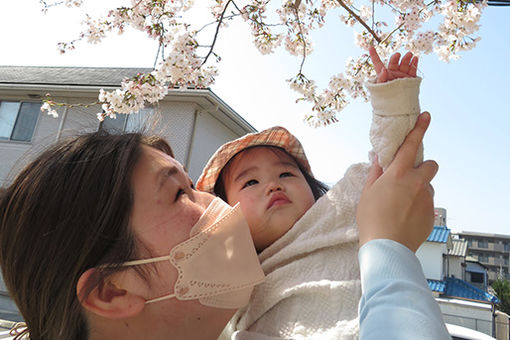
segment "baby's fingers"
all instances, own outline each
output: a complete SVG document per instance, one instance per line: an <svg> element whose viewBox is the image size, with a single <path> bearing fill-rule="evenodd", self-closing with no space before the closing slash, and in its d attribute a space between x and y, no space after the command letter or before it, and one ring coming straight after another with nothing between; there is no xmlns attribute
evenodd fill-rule
<svg viewBox="0 0 510 340"><path fill-rule="evenodd" d="M390 60L388 64L388 69L392 71L396 71L400 69L399 68L400 53L397 52L390 57Z"/></svg>
<svg viewBox="0 0 510 340"><path fill-rule="evenodd" d="M414 56L411 61L410 65L410 69L409 74L411 77L416 77L417 73L418 64L419 58L416 56Z"/></svg>
<svg viewBox="0 0 510 340"><path fill-rule="evenodd" d="M369 54L373 64L376 72L379 77L380 74L382 69L384 69L384 67L383 63L380 58L378 54L373 46L370 46L369 49Z"/></svg>
<svg viewBox="0 0 510 340"><path fill-rule="evenodd" d="M399 68L401 72L408 74L410 69L410 65L413 55L411 52L407 52L402 59L400 63L400 68Z"/></svg>

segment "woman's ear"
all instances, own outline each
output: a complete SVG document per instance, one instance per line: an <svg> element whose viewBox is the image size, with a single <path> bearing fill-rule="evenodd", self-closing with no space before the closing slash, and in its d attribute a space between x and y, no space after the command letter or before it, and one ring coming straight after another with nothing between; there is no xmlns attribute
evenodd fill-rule
<svg viewBox="0 0 510 340"><path fill-rule="evenodd" d="M122 288L117 286L110 278L100 279L98 284L95 285L98 281L98 271L93 268L83 273L80 277L77 284L77 296L82 306L89 311L100 316L111 319L118 319L132 317L140 313L143 309L145 305L145 299ZM91 288L94 284L95 287Z"/></svg>

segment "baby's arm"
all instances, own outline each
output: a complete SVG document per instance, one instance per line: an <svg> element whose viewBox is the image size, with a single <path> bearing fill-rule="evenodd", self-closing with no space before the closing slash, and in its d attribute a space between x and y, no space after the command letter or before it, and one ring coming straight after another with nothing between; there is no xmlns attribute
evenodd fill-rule
<svg viewBox="0 0 510 340"><path fill-rule="evenodd" d="M381 168L386 169L393 159L397 150L413 127L420 112L418 97L421 78L416 77L418 59L408 52L400 61L400 54L396 53L391 57L387 69L373 48L369 50L378 78L366 84L371 96L371 101L373 108L373 119L370 132L370 138L373 148L370 154L371 161L377 153ZM414 165L420 164L423 159L423 146L421 145Z"/></svg>

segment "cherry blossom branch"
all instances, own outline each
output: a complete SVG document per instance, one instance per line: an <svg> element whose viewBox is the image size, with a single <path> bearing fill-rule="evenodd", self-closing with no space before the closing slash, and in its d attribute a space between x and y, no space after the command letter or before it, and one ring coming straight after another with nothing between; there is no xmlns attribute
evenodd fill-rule
<svg viewBox="0 0 510 340"><path fill-rule="evenodd" d="M298 8L300 4L301 0L296 0L296 3L292 6L295 13L295 14L299 29L299 35L303 44L303 57L300 66L299 70L299 74L302 74L302 70L306 59L306 50L307 46L306 41L303 34L303 29L302 24L300 20Z"/></svg>
<svg viewBox="0 0 510 340"><path fill-rule="evenodd" d="M86 17L86 28L78 38L68 43L60 43L59 47L62 52L73 49L79 40L85 40L90 43L98 43L115 29L121 33L125 27L130 26L145 33L152 39L159 39L159 45L154 64L154 70L122 81L121 88L110 91L100 90L98 101L84 106L102 104L102 111L97 118L114 117L117 113L136 113L148 103L152 104L163 98L171 87L205 88L213 83L217 74L217 68L208 58L213 55L218 57L214 50L221 28L225 27L226 21L240 16L251 26L254 44L262 54L270 54L285 41L285 48L290 54L302 58L297 76L288 80L290 87L300 94L300 98L313 106L307 120L312 126L323 126L339 120L335 117L349 102L349 98L367 100L368 94L363 85L366 79L373 77L374 70L366 54L353 58L348 58L344 72L331 77L328 86L320 92L314 80L306 78L302 73L306 60L312 51L311 30L322 27L328 11L342 6L348 14L341 19L348 25L362 24L362 32L355 32L355 43L364 50L376 40L381 46L379 53L383 58L403 47L416 54L433 52L446 62L460 58L459 54L475 47L480 38L470 36L478 31L481 12L487 5L487 0L431 0L427 5L421 1L397 0L369 0L371 7L363 6L358 9L356 0L323 1L316 9L311 0L287 0L276 12L280 19L275 25L265 24L267 7L272 0L250 0L246 6L239 8L235 0L218 0L211 10L216 20L194 31L181 14L193 6L193 0L131 0L132 8L120 7L109 12L107 19ZM392 9L397 23L385 30L386 23L378 21L375 12L377 5ZM61 4L70 7L79 7L84 0L39 0L45 11L51 6ZM213 23L217 25L214 37L211 44L200 44L197 34ZM440 16L445 20L436 29L420 30L422 24L435 16ZM52 115L58 115L52 107L70 106L68 104L54 102L49 97L44 100L43 109ZM198 50L208 52L204 58L199 55ZM281 26L275 30L268 26ZM230 4L232 11L227 16ZM171 53L165 54L167 47Z"/></svg>
<svg viewBox="0 0 510 340"><path fill-rule="evenodd" d="M343 0L337 0L338 3L353 17L373 36L375 40L380 44L381 40L377 34L368 26L364 20L360 17L345 4Z"/></svg>
<svg viewBox="0 0 510 340"><path fill-rule="evenodd" d="M383 44L385 42L397 31L402 28L402 27L405 23L406 22L402 22L402 23L390 32L383 40L379 42L379 45ZM438 2L438 0L433 0L427 4L426 5L425 7L421 9L418 13L421 14L425 9Z"/></svg>
<svg viewBox="0 0 510 340"><path fill-rule="evenodd" d="M225 5L224 9L221 14L220 19L219 17L218 22L213 40L209 51L205 57L203 62L202 62L201 66L205 64L207 61L210 55L213 54L213 50L219 33L219 30L223 21L224 17L224 16L229 5L229 4L233 2L233 0L228 0L228 1Z"/></svg>

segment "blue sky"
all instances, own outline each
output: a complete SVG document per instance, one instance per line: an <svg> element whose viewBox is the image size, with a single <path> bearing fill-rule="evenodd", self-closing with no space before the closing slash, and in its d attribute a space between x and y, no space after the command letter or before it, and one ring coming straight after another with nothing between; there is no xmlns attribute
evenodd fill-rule
<svg viewBox="0 0 510 340"><path fill-rule="evenodd" d="M420 59L419 74L424 78L420 97L422 109L432 113L432 123L425 140L425 156L438 162L441 168L434 181L436 206L446 208L448 212L448 226L454 231L471 231L510 234L510 220L507 216L510 206L510 162L508 158L510 147L508 128L510 121L510 73L507 62L510 58L510 7L490 7L483 12L479 35L483 38L474 50L463 53L461 59L449 64L439 61L436 55L425 55ZM326 182L337 182L351 163L366 161L369 148L368 135L371 116L370 104L359 101L352 102L339 116L340 122L327 127L314 129L304 124L301 119L310 108L306 103L295 104L296 94L288 89L285 79L291 78L297 72L300 60L281 50L269 56L261 56L251 44L248 27L240 22L219 33L218 51L221 55L220 74L212 90L254 126L259 130L275 125L285 126L302 141L316 177ZM119 37L113 37L98 45L80 44L76 51L60 56L56 48L57 42L71 40L78 35L83 14L79 9L55 8L43 16L38 0L18 0L0 2L0 23L1 65L32 65L152 67L156 50L155 44L146 40L141 34L130 32ZM343 71L346 57L361 52L354 44L352 31L337 23L334 14L324 29L314 35L315 51L307 61L304 72L321 84L326 84L330 75ZM89 12L102 13L104 1L86 0L90 5ZM123 3L116 0L108 4Z"/></svg>

